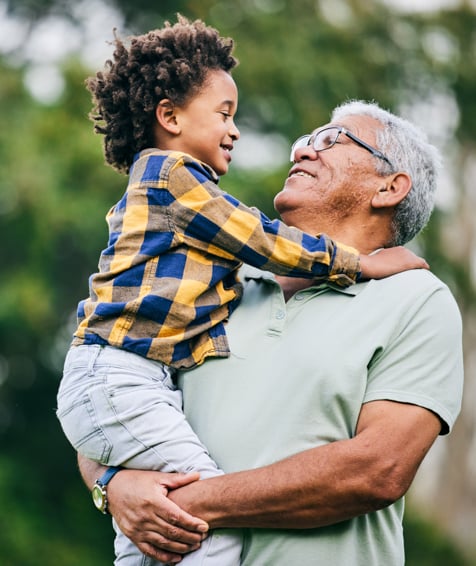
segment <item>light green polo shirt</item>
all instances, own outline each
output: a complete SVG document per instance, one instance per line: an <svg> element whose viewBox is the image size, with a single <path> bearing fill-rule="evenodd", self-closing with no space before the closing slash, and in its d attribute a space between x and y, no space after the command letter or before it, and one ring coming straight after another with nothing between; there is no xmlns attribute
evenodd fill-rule
<svg viewBox="0 0 476 566"><path fill-rule="evenodd" d="M347 289L316 287L298 292L286 303L280 288L271 274L246 267L241 271L245 290L243 301L232 316L227 329L232 354L230 359L212 360L197 369L182 376L185 412L191 424L218 464L227 472L262 466L309 448L353 437L362 403L384 399L420 405L437 413L444 424L443 434L451 428L460 409L463 381L460 313L448 288L432 274L423 270L408 271L382 280L359 283ZM404 562L402 529L403 499L388 508L325 528L300 530L249 529L245 533L242 566L308 566L401 566Z"/></svg>

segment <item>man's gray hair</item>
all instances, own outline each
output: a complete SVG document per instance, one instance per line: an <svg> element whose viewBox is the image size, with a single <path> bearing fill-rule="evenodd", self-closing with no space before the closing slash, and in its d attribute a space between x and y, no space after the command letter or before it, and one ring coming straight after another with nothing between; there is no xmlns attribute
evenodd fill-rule
<svg viewBox="0 0 476 566"><path fill-rule="evenodd" d="M395 209L393 240L390 245L402 245L409 241L421 231L427 223L431 215L434 205L438 171L441 166L441 159L440 154L436 147L429 143L424 132L410 122L379 107L377 103L353 100L345 103L334 109L331 118L332 122L339 122L346 117L353 115L363 115L376 119L384 126L376 132L376 146L389 160L393 165L393 171L384 160L376 159L376 169L379 174L387 175L392 172L403 171L409 174L412 180L412 186L408 194Z"/></svg>

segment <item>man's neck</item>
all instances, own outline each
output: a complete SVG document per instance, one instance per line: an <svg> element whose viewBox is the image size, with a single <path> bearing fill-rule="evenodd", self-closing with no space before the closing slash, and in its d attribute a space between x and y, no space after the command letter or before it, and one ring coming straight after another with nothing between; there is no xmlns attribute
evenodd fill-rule
<svg viewBox="0 0 476 566"><path fill-rule="evenodd" d="M323 233L336 242L350 246L356 249L362 254L368 254L377 249L387 246L392 236L391 221L383 222L381 216L383 214L377 211L370 215L368 214L357 217L353 216L348 219L344 218L333 219L317 217L316 215L309 217L300 217L298 221L293 222L293 218L286 214L282 214L282 218L286 223L312 235L319 233Z"/></svg>
<svg viewBox="0 0 476 566"><path fill-rule="evenodd" d="M282 289L286 302L297 292L310 286L314 284L314 282L312 279L300 278L281 276L276 276L276 280L280 285Z"/></svg>

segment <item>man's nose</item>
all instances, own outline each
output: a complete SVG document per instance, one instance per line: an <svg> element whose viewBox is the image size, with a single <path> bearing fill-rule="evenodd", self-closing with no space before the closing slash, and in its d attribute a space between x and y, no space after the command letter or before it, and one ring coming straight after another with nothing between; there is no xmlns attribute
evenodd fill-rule
<svg viewBox="0 0 476 566"><path fill-rule="evenodd" d="M310 145L306 145L295 150L292 161L296 163L306 159L311 160L315 160L319 158L319 153Z"/></svg>

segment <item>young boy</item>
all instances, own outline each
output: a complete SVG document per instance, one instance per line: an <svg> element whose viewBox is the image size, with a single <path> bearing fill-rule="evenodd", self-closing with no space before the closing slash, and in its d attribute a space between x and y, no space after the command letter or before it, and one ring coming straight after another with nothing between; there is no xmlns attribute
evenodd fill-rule
<svg viewBox="0 0 476 566"><path fill-rule="evenodd" d="M67 358L58 396L58 416L69 442L82 454L105 465L171 471L199 471L203 478L222 473L193 432L183 416L181 394L174 386L174 371L194 368L210 357L230 356L225 330L226 321L240 300L241 287L237 272L242 262L279 274L313 278L345 286L353 283L361 269L363 277L382 277L410 267L425 267L424 262L404 249L385 250L376 256L359 258L355 250L336 244L324 235L313 237L265 216L218 189L218 175L225 175L231 160L230 153L240 134L233 121L237 106L237 88L229 72L238 63L232 55L233 41L221 38L215 29L179 17L178 23L132 39L129 49L116 37L114 60L107 62L107 69L87 81L96 105L96 131L104 135L106 161L120 171L130 173L126 195L108 212L109 241L99 260L99 272L90 277L90 297L78 305L78 326ZM183 564L211 566L240 564L241 539L231 530L210 535L199 550L184 557ZM116 564L146 564L146 558L116 528Z"/></svg>

